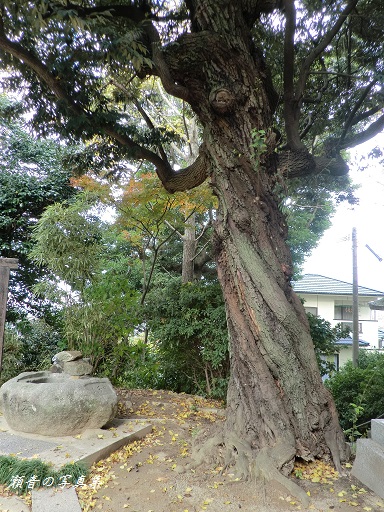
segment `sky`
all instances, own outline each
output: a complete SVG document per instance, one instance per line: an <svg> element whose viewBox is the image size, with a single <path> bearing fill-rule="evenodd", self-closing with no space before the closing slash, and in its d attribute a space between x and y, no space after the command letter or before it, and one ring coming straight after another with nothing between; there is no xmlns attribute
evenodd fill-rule
<svg viewBox="0 0 384 512"><path fill-rule="evenodd" d="M356 195L359 199L359 204L353 207L340 204L332 220L332 227L326 231L319 243L318 247L312 251L312 255L306 259L303 269L303 273L309 273L318 274L348 282L352 282L353 269L352 256L352 228L356 226L358 247L357 253L358 267L358 285L384 292L384 166L377 161L370 160L368 167L363 170L359 159L366 156L376 145L384 149L384 132L371 141L357 147L352 154L352 164L350 168L350 176L354 184L360 184L360 188L356 191ZM365 246L366 244L383 259L381 263Z"/></svg>

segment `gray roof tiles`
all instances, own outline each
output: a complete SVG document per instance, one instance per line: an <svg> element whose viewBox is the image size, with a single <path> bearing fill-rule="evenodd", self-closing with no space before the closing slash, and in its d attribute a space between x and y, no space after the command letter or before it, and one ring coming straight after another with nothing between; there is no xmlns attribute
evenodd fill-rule
<svg viewBox="0 0 384 512"><path fill-rule="evenodd" d="M300 279L292 283L294 290L298 293L323 294L342 295L353 295L353 284L320 275L314 274L306 274ZM359 285L358 290L359 295L377 297L384 296L384 292L360 286Z"/></svg>

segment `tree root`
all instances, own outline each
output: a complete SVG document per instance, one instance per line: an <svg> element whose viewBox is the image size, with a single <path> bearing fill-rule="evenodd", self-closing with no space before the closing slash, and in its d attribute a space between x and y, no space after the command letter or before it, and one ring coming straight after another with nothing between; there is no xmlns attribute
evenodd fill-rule
<svg viewBox="0 0 384 512"><path fill-rule="evenodd" d="M348 445L342 440L344 447L344 452L341 457L338 439L338 434L337 429L329 429L324 432L324 437L328 447L331 453L332 459L336 470L340 475L344 475L345 473L343 469L341 464L341 460L348 460L350 456L350 452L348 449Z"/></svg>
<svg viewBox="0 0 384 512"><path fill-rule="evenodd" d="M212 460L217 460L219 451L221 446L223 446L224 442L223 434L219 433L219 434L213 436L206 439L204 442L197 445L197 443L193 446L192 451L192 462L186 465L185 468L186 470L190 469L194 469Z"/></svg>
<svg viewBox="0 0 384 512"><path fill-rule="evenodd" d="M329 423L321 426L324 431L324 439L331 453L332 459L336 470L341 475L345 474L341 464L341 461L349 460L350 456L350 450L348 445L346 444L344 435L340 428L336 408L331 398L329 408L331 415Z"/></svg>
<svg viewBox="0 0 384 512"><path fill-rule="evenodd" d="M289 462L294 459L295 453L295 447L284 442L279 442L272 448L268 447L262 448L256 457L253 465L256 479L261 477L268 481L276 481L286 489L288 493L300 500L306 508L309 504L309 498L305 491L301 487L284 475L281 472L282 467Z"/></svg>
<svg viewBox="0 0 384 512"><path fill-rule="evenodd" d="M293 481L282 473L291 472L296 451L294 445L283 439L274 446L262 448L256 455L249 442L233 435L225 436L221 433L206 438L202 443L196 443L192 451L192 462L185 467L185 469L194 469L208 462L213 461L223 463L223 472L229 469L235 474L236 480L246 481L253 480L262 483L274 481L284 487L289 494L300 500L306 508L309 504L309 498L305 491ZM290 470L284 471L288 464Z"/></svg>

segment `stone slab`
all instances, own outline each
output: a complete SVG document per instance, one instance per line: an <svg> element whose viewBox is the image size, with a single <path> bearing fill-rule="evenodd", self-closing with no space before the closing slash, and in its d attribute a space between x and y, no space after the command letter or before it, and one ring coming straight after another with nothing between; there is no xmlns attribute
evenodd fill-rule
<svg viewBox="0 0 384 512"><path fill-rule="evenodd" d="M383 447L384 447L384 419L372 419L371 422L371 436L372 440Z"/></svg>
<svg viewBox="0 0 384 512"><path fill-rule="evenodd" d="M140 420L114 420L107 426L101 429L87 430L80 435L59 437L22 433L11 430L7 424L4 417L0 413L0 455L8 455L13 454L19 457L30 458L38 457L45 462L52 463L54 467L58 468L69 462L83 462L89 467L97 461L107 457L114 451L129 443L142 438L152 431L152 427L148 422ZM81 512L74 486L63 489L51 488L34 489L32 493L32 512ZM0 512L31 512L31 508L17 496L0 497Z"/></svg>
<svg viewBox="0 0 384 512"><path fill-rule="evenodd" d="M30 512L31 508L24 500L17 496L0 496L0 512Z"/></svg>
<svg viewBox="0 0 384 512"><path fill-rule="evenodd" d="M21 458L26 458L33 457L33 455L55 448L57 444L36 439L31 444L31 440L16 434L11 434L7 431L0 431L0 455L16 455Z"/></svg>
<svg viewBox="0 0 384 512"><path fill-rule="evenodd" d="M371 439L358 439L356 445L356 456L351 473L355 477L379 496L384 499L384 447L383 447Z"/></svg>
<svg viewBox="0 0 384 512"><path fill-rule="evenodd" d="M77 498L76 490L72 487L62 489L40 489L32 491L32 512L81 512L81 508Z"/></svg>
<svg viewBox="0 0 384 512"><path fill-rule="evenodd" d="M104 458L121 447L145 436L153 429L148 422L140 420L114 420L101 429L90 429L77 436L66 436L58 437L16 432L10 429L2 415L0 415L0 455L16 454L21 457L30 458L37 456L57 468L70 462L83 462L89 467L95 462Z"/></svg>

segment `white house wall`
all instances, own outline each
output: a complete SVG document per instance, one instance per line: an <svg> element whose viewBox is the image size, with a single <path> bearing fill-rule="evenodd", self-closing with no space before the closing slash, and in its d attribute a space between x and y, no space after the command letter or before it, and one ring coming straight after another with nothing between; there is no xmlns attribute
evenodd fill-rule
<svg viewBox="0 0 384 512"><path fill-rule="evenodd" d="M353 358L353 348L349 346L345 347L341 347L339 354L339 367L342 367L347 361L351 361Z"/></svg>
<svg viewBox="0 0 384 512"><path fill-rule="evenodd" d="M328 321L333 326L341 322L340 319L335 319L335 305L352 305L352 297L348 296L332 295L321 295L298 293L299 297L304 300L304 308L316 308L317 312L317 315ZM375 317L374 312L369 309L368 302L374 300L374 297L367 297L359 296L359 322L361 325L361 331L359 334L359 338L370 343L370 348L378 348L378 323ZM348 351L346 348L345 355Z"/></svg>

